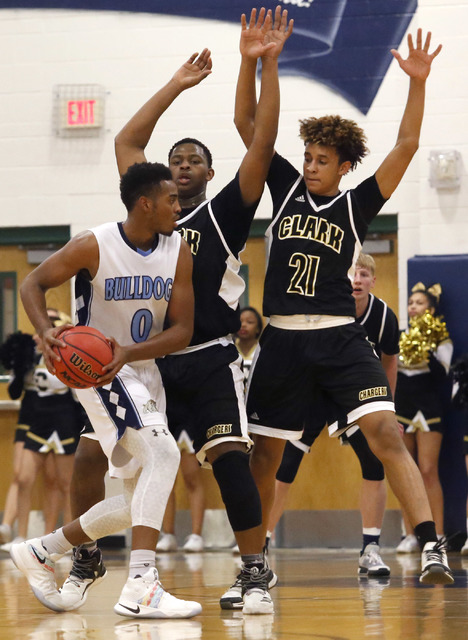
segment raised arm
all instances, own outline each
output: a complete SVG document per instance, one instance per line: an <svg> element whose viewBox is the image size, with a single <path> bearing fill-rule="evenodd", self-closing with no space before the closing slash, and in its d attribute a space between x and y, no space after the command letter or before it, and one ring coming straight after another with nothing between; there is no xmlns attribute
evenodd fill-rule
<svg viewBox="0 0 468 640"><path fill-rule="evenodd" d="M380 166L376 173L376 177L381 193L385 198L389 198L400 182L411 160L418 149L424 110L426 81L431 69L432 60L440 53L442 46L438 46L433 53L429 53L431 37L431 31L427 35L423 46L422 41L422 30L418 29L416 39L416 47L414 47L412 35L408 34L408 42L409 54L406 60L395 50L390 50L398 62L401 68L410 77L410 86L405 110L401 122L395 146Z"/></svg>
<svg viewBox="0 0 468 640"><path fill-rule="evenodd" d="M250 147L253 137L256 111L257 107L256 88L255 84L257 63L259 55L266 57L278 58L286 41L292 33L293 27L293 20L287 21L288 11L281 11L281 6L277 5L275 12L274 21L267 35L261 28L265 19L265 9L260 9L258 21L256 24L256 9L252 10L248 27L245 16L240 17L242 27L240 43L241 62L236 91L234 121L237 129L246 147ZM274 43L275 47L271 47L263 52L259 51L259 46L264 44L265 40L268 44Z"/></svg>
<svg viewBox="0 0 468 640"><path fill-rule="evenodd" d="M154 129L159 119L176 98L185 90L197 85L211 73L212 66L211 53L206 47L200 55L194 53L174 75L168 83L164 86L149 100L143 106L130 120L117 135L115 139L115 150L119 174L123 175L132 164L146 161L144 151L150 139Z"/></svg>
<svg viewBox="0 0 468 640"><path fill-rule="evenodd" d="M278 57L285 41L292 32L293 22L287 27L287 11L282 11L279 6L275 13L276 32L281 30L282 37L275 39L271 11L260 10L258 17L255 9L252 10L248 27L244 14L241 19L242 28L241 35L241 43L242 59L246 58L249 62L249 69L258 58L262 59L261 87L258 104L255 110L252 136L250 144L246 135L248 150L242 162L239 172L239 179L243 200L246 205L252 204L259 199L262 193L274 150L278 126L280 99L278 72Z"/></svg>

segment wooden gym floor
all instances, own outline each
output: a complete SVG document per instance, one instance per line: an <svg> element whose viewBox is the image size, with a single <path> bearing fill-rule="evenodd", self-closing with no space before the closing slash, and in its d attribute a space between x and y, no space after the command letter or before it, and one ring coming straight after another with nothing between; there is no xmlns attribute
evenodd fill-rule
<svg viewBox="0 0 468 640"><path fill-rule="evenodd" d="M105 550L108 577L90 593L87 603L76 612L58 614L44 608L34 597L26 581L6 555L0 558L0 640L303 640L468 640L468 555L451 554L449 560L455 575L455 584L448 586L423 586L418 582L419 556L398 556L391 550L382 550L383 559L391 566L392 576L388 579L357 579L357 551L309 549L305 550L273 550L270 555L271 564L279 576L279 585L272 590L276 614L264 616L245 616L240 612L221 611L217 600L237 574L240 559L227 552L206 552L202 554L172 554L158 555L158 566L161 579L166 589L176 596L199 601L203 606L203 613L192 620L137 620L116 616L112 610L126 579L128 552ZM58 563L58 582L62 583L70 566L70 558L65 558Z"/></svg>

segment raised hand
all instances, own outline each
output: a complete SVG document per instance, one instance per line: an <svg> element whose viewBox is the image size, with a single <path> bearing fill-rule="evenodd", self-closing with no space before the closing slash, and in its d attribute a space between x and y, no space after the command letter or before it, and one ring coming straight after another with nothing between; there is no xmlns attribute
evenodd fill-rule
<svg viewBox="0 0 468 640"><path fill-rule="evenodd" d="M181 68L174 74L173 79L183 90L195 86L205 79L212 71L212 65L211 52L209 49L205 48L199 56L198 52L191 55L187 62L183 64Z"/></svg>
<svg viewBox="0 0 468 640"><path fill-rule="evenodd" d="M288 21L288 10L281 10L281 5L278 5L275 10L274 22L271 29L267 32L266 37L268 41L274 43L275 47L267 50L264 56L271 57L278 57L282 50L286 41L291 35L293 30L294 20L292 19Z"/></svg>
<svg viewBox="0 0 468 640"><path fill-rule="evenodd" d="M438 46L433 53L429 53L431 37L431 32L428 32L423 47L422 42L422 30L418 28L416 39L416 48L414 47L412 35L408 34L408 45L409 51L407 60L402 58L398 51L392 49L391 52L399 64L402 69L410 77L415 79L426 80L430 72L432 61L441 52L442 45Z"/></svg>
<svg viewBox="0 0 468 640"><path fill-rule="evenodd" d="M270 49L275 48L275 43L269 40L267 35L272 26L272 12L262 7L258 13L257 19L257 9L252 9L250 17L249 24L247 25L246 15L242 13L241 20L240 54L245 58L257 59L264 55Z"/></svg>

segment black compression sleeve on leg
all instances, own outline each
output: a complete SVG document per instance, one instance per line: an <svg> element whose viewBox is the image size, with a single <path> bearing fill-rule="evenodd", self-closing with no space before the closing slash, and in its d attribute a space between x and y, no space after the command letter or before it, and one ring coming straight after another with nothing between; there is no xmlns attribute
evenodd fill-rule
<svg viewBox="0 0 468 640"><path fill-rule="evenodd" d="M384 468L382 464L369 447L367 440L360 429L348 437L348 440L359 460L361 467L363 480L380 481L384 479L385 475Z"/></svg>
<svg viewBox="0 0 468 640"><path fill-rule="evenodd" d="M288 441L285 446L282 461L276 475L276 479L281 482L288 484L292 484L296 476L304 454L304 451L295 446Z"/></svg>
<svg viewBox="0 0 468 640"><path fill-rule="evenodd" d="M259 526L262 522L261 499L249 466L249 455L241 451L233 450L219 456L212 464L213 473L218 484L230 523L234 531L244 531Z"/></svg>

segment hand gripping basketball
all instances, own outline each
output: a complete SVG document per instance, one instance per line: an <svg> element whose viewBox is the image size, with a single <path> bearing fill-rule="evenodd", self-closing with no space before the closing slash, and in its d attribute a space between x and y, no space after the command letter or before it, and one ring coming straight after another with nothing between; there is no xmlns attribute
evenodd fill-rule
<svg viewBox="0 0 468 640"><path fill-rule="evenodd" d="M86 326L77 326L66 330L60 334L60 339L66 344L65 348L54 345L53 349L62 360L55 363L56 377L69 387L83 389L96 386L96 380L103 375L102 368L111 362L113 355L112 347L104 335L96 329Z"/></svg>

